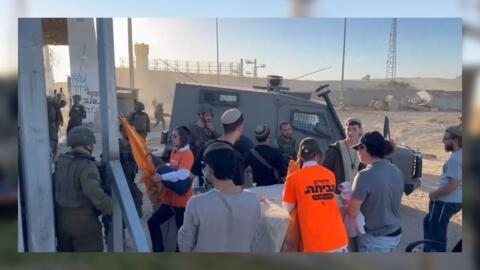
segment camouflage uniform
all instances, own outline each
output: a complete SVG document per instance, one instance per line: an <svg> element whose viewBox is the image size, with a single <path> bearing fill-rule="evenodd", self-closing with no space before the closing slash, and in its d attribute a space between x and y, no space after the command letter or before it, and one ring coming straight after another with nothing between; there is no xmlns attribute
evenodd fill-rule
<svg viewBox="0 0 480 270"><path fill-rule="evenodd" d="M283 136L279 136L276 141L279 150L288 168L288 164L290 160L296 160L297 158L297 154L298 146L297 141L293 138L291 138L288 142Z"/></svg>
<svg viewBox="0 0 480 270"><path fill-rule="evenodd" d="M130 145L124 144L120 138L119 141L119 156L122 168L125 175L128 186L134 202L135 207L140 219L142 216L143 195L135 182L135 177L138 171L138 167L134 159ZM112 218L111 215L104 215L102 218L102 222L104 226L106 242L108 243L112 240L112 236L110 235ZM111 193L111 181L114 180L107 176L104 184L102 185L105 192L110 195Z"/></svg>
<svg viewBox="0 0 480 270"><path fill-rule="evenodd" d="M47 108L48 118L49 132L49 136L51 151L51 155L52 161L55 157L57 152L58 139L58 134L60 126L63 125L63 117L61 113L60 108L58 104L55 99L51 97L47 97Z"/></svg>
<svg viewBox="0 0 480 270"><path fill-rule="evenodd" d="M138 134L142 136L145 140L147 136L147 135L151 130L151 126L150 119L148 115L148 114L143 111L145 108L144 104L142 102L136 101L135 104L135 111L130 114L128 118L128 122L134 127ZM140 123L143 122L145 123Z"/></svg>
<svg viewBox="0 0 480 270"><path fill-rule="evenodd" d="M138 171L138 167L134 159L130 145L126 145L119 141L120 160L122 167L124 173L131 193L134 201L135 206L140 218L142 215L142 211L143 197L142 193L135 182L135 177Z"/></svg>
<svg viewBox="0 0 480 270"><path fill-rule="evenodd" d="M162 123L162 128L165 129L165 125L164 112L163 103L160 103L156 105L155 108L154 117L155 115L156 122L155 126L157 126L161 121Z"/></svg>
<svg viewBox="0 0 480 270"><path fill-rule="evenodd" d="M71 108L69 114L70 119L67 128L67 135L70 131L70 130L77 126L81 126L82 124L82 119L86 119L86 114L85 107L81 104L74 104ZM73 98L75 102L80 102L81 97L78 95L74 95Z"/></svg>
<svg viewBox="0 0 480 270"><path fill-rule="evenodd" d="M206 126L202 127L195 122L188 126L190 133L190 148L195 156L199 153L206 142L213 140L219 137L219 134L207 127ZM201 104L197 113L199 114L210 113L213 117L213 107L207 104Z"/></svg>
<svg viewBox="0 0 480 270"><path fill-rule="evenodd" d="M103 251L102 230L100 222L98 218L99 214L110 214L112 209L112 202L110 197L102 190L99 170L93 157L85 153L74 150L73 151L60 155L55 163L54 184L55 218L57 245L57 249L61 252L88 251ZM86 127L81 126L71 130L67 137L67 144L73 147L79 145L92 145L96 142L92 131Z"/></svg>

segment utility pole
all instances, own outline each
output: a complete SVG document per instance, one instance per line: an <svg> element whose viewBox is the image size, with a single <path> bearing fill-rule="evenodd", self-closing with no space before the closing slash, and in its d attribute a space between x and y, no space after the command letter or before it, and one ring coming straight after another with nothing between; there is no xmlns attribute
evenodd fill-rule
<svg viewBox="0 0 480 270"><path fill-rule="evenodd" d="M216 18L216 44L217 62L217 84L220 84L220 69L219 54L219 50L218 33L218 18Z"/></svg>
<svg viewBox="0 0 480 270"><path fill-rule="evenodd" d="M132 34L132 19L130 18L128 18L128 42L129 62L129 84L130 88L134 88L135 83L134 82L134 72L133 53Z"/></svg>
<svg viewBox="0 0 480 270"><path fill-rule="evenodd" d="M346 30L347 18L345 18L344 21L344 30L343 41L343 45L342 64L342 68L341 79L340 98L340 108L343 108L344 106L343 96L344 82L344 72L345 56L346 38Z"/></svg>

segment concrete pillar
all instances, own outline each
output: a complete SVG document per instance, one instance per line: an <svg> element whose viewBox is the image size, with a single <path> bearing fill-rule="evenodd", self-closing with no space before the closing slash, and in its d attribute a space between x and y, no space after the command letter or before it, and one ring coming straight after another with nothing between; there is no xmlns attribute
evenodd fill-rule
<svg viewBox="0 0 480 270"><path fill-rule="evenodd" d="M54 216L52 183L50 167L50 156L47 112L43 50L41 19L37 18L19 18L19 69L18 89L19 117L19 140L20 138L23 175L27 228L21 228L27 230L28 246L30 252L55 252Z"/></svg>
<svg viewBox="0 0 480 270"><path fill-rule="evenodd" d="M99 96L98 63L96 37L93 18L67 18L68 28L68 37L70 60L70 67L71 73L69 94L70 92L70 104L73 104L72 95L79 94L82 98L81 103L86 107L87 116L83 123L93 123L99 119L95 119L96 113L100 104Z"/></svg>

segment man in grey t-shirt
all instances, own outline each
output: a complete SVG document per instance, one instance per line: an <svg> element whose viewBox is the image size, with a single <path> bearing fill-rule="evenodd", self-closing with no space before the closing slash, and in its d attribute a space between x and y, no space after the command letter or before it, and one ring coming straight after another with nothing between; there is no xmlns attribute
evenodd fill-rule
<svg viewBox="0 0 480 270"><path fill-rule="evenodd" d="M450 218L462 209L462 130L460 126L451 126L446 129L442 140L446 152L452 152L451 156L445 163L443 167L442 173L439 179L439 187L430 193L429 212L424 219L424 239L433 240L438 243L433 244L427 242L424 246L424 252L445 252L447 243L447 229Z"/></svg>
<svg viewBox="0 0 480 270"><path fill-rule="evenodd" d="M248 191L243 191L241 186L234 184L232 180L235 172L235 163L239 162L231 145L225 142L215 141L206 148L203 158L206 165L203 169L203 174L213 184L214 188L207 192L193 197L188 201L184 217L184 222L178 233L178 244L180 252L251 252L260 229L261 212L260 203L255 193Z"/></svg>

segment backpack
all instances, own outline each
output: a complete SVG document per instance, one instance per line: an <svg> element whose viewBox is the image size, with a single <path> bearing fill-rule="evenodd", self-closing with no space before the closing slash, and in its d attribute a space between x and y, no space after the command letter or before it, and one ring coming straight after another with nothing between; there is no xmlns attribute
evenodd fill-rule
<svg viewBox="0 0 480 270"><path fill-rule="evenodd" d="M136 113L133 118L133 125L136 131L139 132L143 132L147 131L147 124L148 122L147 115L143 113Z"/></svg>

